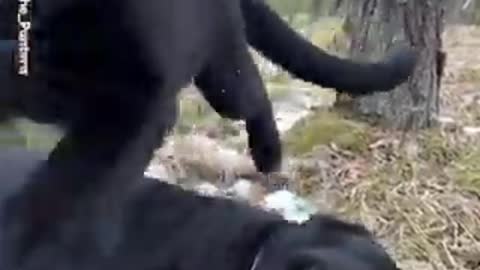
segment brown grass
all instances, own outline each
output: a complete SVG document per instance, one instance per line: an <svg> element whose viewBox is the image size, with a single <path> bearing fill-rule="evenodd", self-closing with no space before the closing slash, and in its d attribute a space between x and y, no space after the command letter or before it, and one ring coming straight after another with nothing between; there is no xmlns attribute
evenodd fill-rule
<svg viewBox="0 0 480 270"><path fill-rule="evenodd" d="M442 110L454 119L459 129L451 130L433 130L407 135L407 141L402 145L398 143L402 135L389 131L383 131L373 128L359 128L373 136L365 141L347 137L347 144L338 141L340 133L350 133L359 124L343 121L330 121L331 117L314 116L313 125L297 125L293 136L285 136L287 147L298 146L302 157L289 157L290 165L287 171L291 187L315 202L322 211L333 212L351 220L362 222L379 237L404 270L480 270L480 137L469 138L460 132L464 125L480 125L480 120L472 118L473 111L462 101L465 94L477 91L479 78L478 73L480 62L480 29L465 27L452 27L447 30L445 42L448 58L447 74L444 80ZM224 168L223 157L218 163L204 162L204 155L194 159L196 165L207 167L210 175L218 176ZM186 148L185 154L206 152L206 157L212 157L217 148L208 150L204 142ZM361 152L350 147L361 142ZM243 163L251 162L245 153L245 158ZM183 163L193 163L184 158ZM195 155L187 154L190 159ZM311 133L316 136L305 136ZM252 169L251 164L246 167Z"/></svg>

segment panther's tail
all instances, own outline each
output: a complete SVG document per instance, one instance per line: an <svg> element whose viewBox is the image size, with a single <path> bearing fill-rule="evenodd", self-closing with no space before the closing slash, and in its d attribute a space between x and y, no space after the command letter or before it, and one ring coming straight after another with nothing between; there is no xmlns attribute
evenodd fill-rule
<svg viewBox="0 0 480 270"><path fill-rule="evenodd" d="M319 85L331 88L354 95L368 94L379 91L387 91L406 81L413 71L418 55L409 47L398 48L382 61L374 63L363 63L337 57L328 54L305 39L291 28L262 0L241 0L242 10L246 25L246 33L249 44L260 52L266 57L300 79Z"/></svg>

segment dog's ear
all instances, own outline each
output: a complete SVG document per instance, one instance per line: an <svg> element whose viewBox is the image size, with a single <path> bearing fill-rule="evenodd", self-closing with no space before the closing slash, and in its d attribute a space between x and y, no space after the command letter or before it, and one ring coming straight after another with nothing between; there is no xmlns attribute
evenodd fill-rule
<svg viewBox="0 0 480 270"><path fill-rule="evenodd" d="M356 258L347 252L343 250L334 248L321 248L319 249L313 249L305 251L300 252L295 255L288 261L287 266L287 270L327 270L350 269L362 270L373 269L368 267L365 263L360 261Z"/></svg>
<svg viewBox="0 0 480 270"><path fill-rule="evenodd" d="M338 232L351 234L365 236L369 236L370 232L363 226L359 224L352 223L344 221L331 215L317 214L311 217L309 221L307 221L306 226L312 226L318 228L323 232Z"/></svg>
<svg viewBox="0 0 480 270"><path fill-rule="evenodd" d="M382 269L382 270L386 269L393 270L392 268L387 268L372 266L375 262L366 262L361 260L356 256L345 250L336 248L326 247L328 248L318 248L300 252L291 257L287 264L287 270L327 270L350 269L361 270Z"/></svg>

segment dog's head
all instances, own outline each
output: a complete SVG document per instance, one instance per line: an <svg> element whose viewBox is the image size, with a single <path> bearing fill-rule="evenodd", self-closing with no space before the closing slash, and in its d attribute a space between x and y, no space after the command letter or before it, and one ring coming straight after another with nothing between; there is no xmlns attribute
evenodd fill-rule
<svg viewBox="0 0 480 270"><path fill-rule="evenodd" d="M395 263L382 246L375 241L373 235L362 226L344 222L329 216L318 215L302 225L291 225L288 229L276 231L265 244L259 253L256 264L251 270L398 270Z"/></svg>

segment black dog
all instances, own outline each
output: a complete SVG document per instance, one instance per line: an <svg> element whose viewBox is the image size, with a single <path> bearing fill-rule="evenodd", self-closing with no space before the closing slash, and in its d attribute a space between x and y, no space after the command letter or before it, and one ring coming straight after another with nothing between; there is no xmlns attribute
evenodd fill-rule
<svg viewBox="0 0 480 270"><path fill-rule="evenodd" d="M97 201L95 196L84 198L68 219L58 225L32 252L32 256L17 269L47 269L51 270L96 269L128 270L135 269L172 269L191 270L204 269L233 270L297 270L306 269L333 270L396 270L395 264L367 230L361 226L343 222L328 216L317 215L303 225L288 223L275 214L226 199L203 197L151 178L142 178L133 186L117 214L106 215L97 210L105 200ZM29 174L37 164L47 158L46 154L14 149L0 152L0 204L11 193L18 192L29 178ZM8 259L9 251L3 250L0 265ZM95 248L91 241L103 242L102 249ZM53 198L60 204L63 198ZM49 190L56 189L50 185Z"/></svg>

